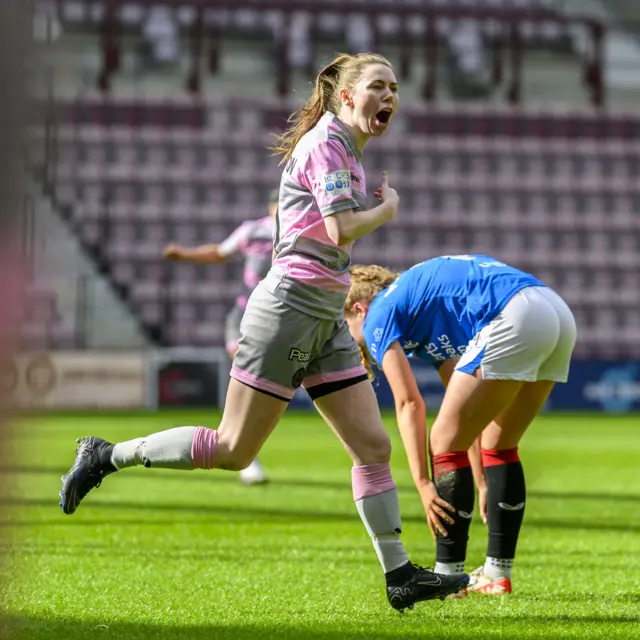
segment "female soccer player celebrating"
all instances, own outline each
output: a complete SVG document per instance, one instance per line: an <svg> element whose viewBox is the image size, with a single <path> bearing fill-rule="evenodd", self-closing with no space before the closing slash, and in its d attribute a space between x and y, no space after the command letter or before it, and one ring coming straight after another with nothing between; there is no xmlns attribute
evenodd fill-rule
<svg viewBox="0 0 640 640"><path fill-rule="evenodd" d="M381 204L372 209L366 209L366 185L360 157L369 138L384 135L398 106L397 83L390 63L378 54L341 55L319 73L311 100L292 116L290 128L280 137L276 150L283 157L275 242L275 259L268 275L251 294L241 325L241 336L233 364L223 417L218 429L185 426L115 445L95 437L81 438L74 465L63 479L61 503L64 513L73 513L86 494L111 472L141 463L146 467L243 469L254 458L283 414L296 389L303 383L319 412L340 439L353 459L352 481L355 503L385 572L388 602L399 611L418 601L443 597L467 585L467 575L440 576L411 564L399 538L401 523L396 488L389 469L390 441L382 423L375 395L342 313L348 291L351 244L391 220L397 212L398 196L383 173L381 187L375 192Z"/></svg>
<svg viewBox="0 0 640 640"><path fill-rule="evenodd" d="M278 189L269 194L269 215L259 219L244 222L227 238L219 244L208 244L192 248L184 247L178 244L169 244L164 251L164 257L169 260L175 260L205 264L219 264L227 262L233 255L240 254L245 257L243 282L246 290L236 300L234 305L227 315L225 323L225 346L230 359L234 359L240 336L240 323L246 307L249 295L257 285L267 274L271 265L273 244L273 222L278 208ZM256 457L247 468L240 471L240 480L247 485L262 484L268 481L261 464Z"/></svg>
<svg viewBox="0 0 640 640"><path fill-rule="evenodd" d="M191 248L172 243L164 248L164 257L169 260L207 264L225 264L232 256L240 255L244 257L244 272L243 276L244 292L236 299L234 307L229 311L225 321L225 347L231 360L235 357L240 336L240 321L245 311L249 295L258 284L268 273L272 261L274 221L278 205L278 190L274 189L269 195L268 215L255 220L247 220L234 230L229 237L218 244L206 244Z"/></svg>
<svg viewBox="0 0 640 640"><path fill-rule="evenodd" d="M361 347L364 364L368 367L373 358L384 371L394 396L397 420L413 477L423 503L431 531L436 539L436 573L456 574L464 571L469 526L474 504L474 476L479 491L480 511L489 531L486 563L471 575L470 589L484 593L511 593L511 571L525 506L525 480L518 454L518 442L544 404L555 382L566 382L576 335L574 317L565 302L541 281L486 255L442 256L419 264L400 275L378 266L356 266L351 270L352 285L343 310L352 334ZM425 360L436 366L447 390L430 434L433 482L427 468L425 407L408 360L411 356Z"/></svg>

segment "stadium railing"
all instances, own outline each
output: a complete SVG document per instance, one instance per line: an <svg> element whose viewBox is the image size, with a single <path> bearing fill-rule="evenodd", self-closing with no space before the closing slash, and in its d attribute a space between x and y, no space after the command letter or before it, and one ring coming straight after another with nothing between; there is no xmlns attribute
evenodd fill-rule
<svg viewBox="0 0 640 640"><path fill-rule="evenodd" d="M281 16L282 26L274 37L277 62L276 93L282 96L289 94L292 71L287 52L293 14L305 12L316 17L337 13L341 15L356 14L368 16L375 45L380 39L377 19L392 14L401 21L401 32L407 32L410 21L419 18L426 20L422 54L427 65L421 94L425 100L436 98L439 55L438 22L468 20L499 25L498 34L491 42L492 79L495 84L501 82L507 66L511 69L506 97L511 104L522 102L522 71L526 46L524 30L525 25L553 24L567 29L582 28L589 43L583 65L583 81L588 90L589 101L597 107L605 103L604 50L607 26L594 16L567 14L551 8L473 7L469 6L420 4L406 0L394 0L392 4L384 0L370 0L366 2L335 0L316 2L308 0L188 0L180 3L180 7L190 7L195 13L189 28L190 50L190 66L186 81L187 91L198 94L202 83L201 57L208 39L208 69L211 74L216 72L225 37L224 32L210 14L217 12L246 10L265 14L277 12ZM125 27L121 18L121 9L129 3L144 8L155 6L176 7L175 0L75 0L89 7L100 9L99 29L103 59L97 83L100 89L109 90L113 76L120 67L122 34ZM407 73L416 54L412 38L401 36L401 75ZM65 0L57 0L60 13ZM312 27L312 41L318 37Z"/></svg>

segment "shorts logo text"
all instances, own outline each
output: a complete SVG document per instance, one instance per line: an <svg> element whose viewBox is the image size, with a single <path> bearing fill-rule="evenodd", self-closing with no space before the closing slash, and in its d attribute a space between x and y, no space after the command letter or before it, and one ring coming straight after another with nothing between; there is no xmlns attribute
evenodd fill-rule
<svg viewBox="0 0 640 640"><path fill-rule="evenodd" d="M296 348L291 348L288 358L291 361L296 361L302 363L307 363L310 359L310 352L304 352Z"/></svg>

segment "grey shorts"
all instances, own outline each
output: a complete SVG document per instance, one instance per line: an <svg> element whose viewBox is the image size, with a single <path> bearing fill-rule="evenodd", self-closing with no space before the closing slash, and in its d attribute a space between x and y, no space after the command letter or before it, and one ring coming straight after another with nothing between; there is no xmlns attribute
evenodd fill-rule
<svg viewBox="0 0 640 640"><path fill-rule="evenodd" d="M241 335L231 371L231 377L251 387L288 402L301 384L313 399L320 397L367 379L366 371L361 363L359 348L350 333L344 317L334 320L316 318L292 308L258 285L250 298L240 326Z"/></svg>
<svg viewBox="0 0 640 640"><path fill-rule="evenodd" d="M558 294L548 287L531 286L517 292L500 313L474 337L456 366L456 370L471 374L479 367L484 379L516 380L528 382L542 381L567 382L572 354L576 340L576 325L571 310Z"/></svg>
<svg viewBox="0 0 640 640"><path fill-rule="evenodd" d="M227 313L225 320L225 332L224 336L225 340L225 346L228 351L236 349L241 336L240 329L241 322L244 312L244 310L237 305L236 305Z"/></svg>

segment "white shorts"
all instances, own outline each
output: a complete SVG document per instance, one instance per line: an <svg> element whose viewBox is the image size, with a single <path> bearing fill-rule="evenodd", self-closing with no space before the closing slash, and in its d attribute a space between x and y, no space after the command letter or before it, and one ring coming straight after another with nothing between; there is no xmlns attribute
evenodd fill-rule
<svg viewBox="0 0 640 640"><path fill-rule="evenodd" d="M523 289L516 293L499 314L473 338L456 366L456 370L472 374L480 367L483 379L517 380L529 382L542 381L567 382L570 362L576 339L576 324L571 310L558 294L548 287L532 286Z"/></svg>

